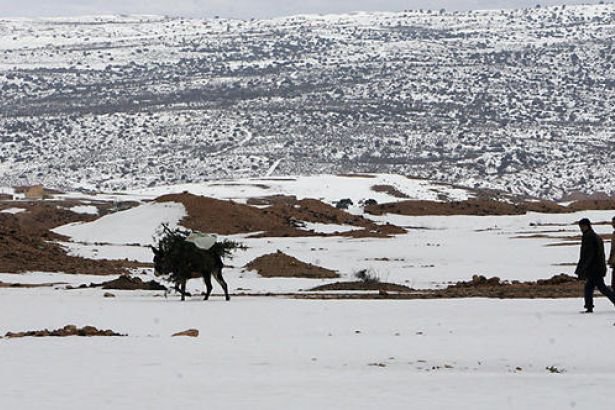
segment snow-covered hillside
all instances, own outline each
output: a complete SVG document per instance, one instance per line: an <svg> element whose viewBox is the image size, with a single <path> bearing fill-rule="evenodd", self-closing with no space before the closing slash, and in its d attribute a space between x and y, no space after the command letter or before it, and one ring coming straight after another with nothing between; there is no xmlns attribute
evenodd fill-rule
<svg viewBox="0 0 615 410"><path fill-rule="evenodd" d="M552 198L574 190L612 192L615 185L614 134L615 8L614 4L450 13L424 10L327 16L299 16L266 20L193 19L141 16L0 20L0 179L6 183L43 183L63 187L132 188L201 181L211 178L357 171L402 173L473 187L487 187Z"/></svg>

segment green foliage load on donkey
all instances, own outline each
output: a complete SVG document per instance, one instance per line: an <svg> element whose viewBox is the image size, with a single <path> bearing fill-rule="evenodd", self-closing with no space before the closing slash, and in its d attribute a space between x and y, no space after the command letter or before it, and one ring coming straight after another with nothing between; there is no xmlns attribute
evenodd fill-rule
<svg viewBox="0 0 615 410"><path fill-rule="evenodd" d="M244 245L238 242L226 240L210 244L207 249L200 248L193 240L195 233L178 228L170 229L167 224L163 224L160 238L156 247L151 247L154 254L154 267L156 276L166 276L167 279L175 284L175 288L180 291L184 301L186 281L192 278L194 274L200 274L204 279L207 289L206 300L212 291L211 278L212 274L225 291L225 297L229 300L227 285L222 277L223 257L232 257L232 253L238 249L247 249ZM196 234L197 239L202 239L206 235ZM205 242L196 240L198 244Z"/></svg>

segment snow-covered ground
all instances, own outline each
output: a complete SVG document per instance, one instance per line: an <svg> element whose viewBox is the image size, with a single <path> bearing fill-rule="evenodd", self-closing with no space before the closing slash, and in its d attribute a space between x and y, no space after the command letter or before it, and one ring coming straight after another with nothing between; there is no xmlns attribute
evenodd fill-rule
<svg viewBox="0 0 615 410"><path fill-rule="evenodd" d="M117 298L103 298L101 290L1 290L0 307L3 313L0 332L61 327L69 323L107 328L129 335L122 338L32 338L0 340L2 408L37 409L150 409L154 408L277 409L335 408L339 409L406 408L449 409L462 407L476 409L515 409L610 408L610 391L614 388L613 361L609 359L615 322L615 311L605 299L597 300L597 314L579 316L580 300L482 300L376 301L306 301L269 298L235 298L228 303L217 297L208 302L193 300L185 302L135 293L116 292ZM172 333L194 327L200 331L199 338L171 338Z"/></svg>
<svg viewBox="0 0 615 410"><path fill-rule="evenodd" d="M257 257L279 250L306 262L338 271L342 280L352 280L355 273L363 269L369 269L383 281L399 283L416 288L432 288L463 280L468 280L474 275L496 276L506 280L535 280L563 273L572 274L579 254L578 243L564 238L580 234L574 222L585 216L594 221L611 221L614 211L589 211L569 214L545 214L531 213L520 216L431 216L411 217L390 215L371 217L380 222L388 221L408 229L408 233L390 238L303 237L293 238L250 238L246 235L226 236L248 245L248 251L237 251L233 259L226 260L225 276L231 288L259 292L292 292L311 288L328 281L301 279L266 279L243 269L246 264ZM161 223L170 222L172 227L178 223L185 213L181 204L148 204L101 218L93 222L68 225L54 231L72 237L74 242L63 243L73 254L98 259L128 259L151 263L152 254L149 248ZM344 232L347 226L316 226L320 230ZM611 226L599 225L595 229L600 233L611 233ZM202 281L194 280L188 285L195 289L202 289Z"/></svg>
<svg viewBox="0 0 615 410"><path fill-rule="evenodd" d="M91 325L129 335L121 338L46 338L0 339L0 407L10 409L150 409L155 408L274 409L349 408L516 409L608 408L615 383L610 352L615 326L615 310L605 298L598 298L594 315L579 315L583 299L534 300L500 300L496 299L311 301L267 296L240 296L236 293L299 292L333 280L264 278L242 267L258 256L279 250L310 263L339 271L342 280L352 280L357 270L370 269L383 280L421 288L435 288L479 274L507 279L533 280L571 271L580 251L577 243L554 247L579 232L574 222L585 216L597 222L610 221L615 211L593 211L560 215L411 217L387 215L370 218L406 227L409 233L389 238L247 238L246 234L227 237L244 242L249 248L226 261L225 276L233 294L231 302L225 302L217 285L209 302L194 296L182 304L176 295L165 297L164 292L112 291L116 298L104 298L102 289L69 289L65 286L104 282L108 277L33 272L20 275L0 274L0 281L56 285L39 288L0 288L0 336L7 332ZM54 230L73 239L63 244L73 253L93 258L128 259L152 262L149 247L161 222L177 226L186 213L182 204L143 202L140 206L101 217L92 222L67 225ZM253 196L281 194L320 198L328 203L347 196L358 202L376 194L368 188L375 183L390 185L414 199L430 199L426 182L377 175L375 179L340 177L323 178L320 185L310 178L196 185L135 192L116 198L147 201L162 193L187 191L243 202ZM170 334L191 328L200 330L199 338L172 338ZM348 227L316 224L307 227L329 232L342 231ZM201 279L189 281L189 292L204 290ZM154 278L150 269L134 272L145 280ZM598 233L611 232L608 225L596 225ZM268 184L267 188L247 185Z"/></svg>
<svg viewBox="0 0 615 410"><path fill-rule="evenodd" d="M295 196L299 199L309 198L318 199L328 203L333 203L343 199L351 199L355 205L368 199L374 199L380 203L397 201L405 199L438 200L443 197L449 200L467 200L471 195L467 190L433 182L428 180L409 178L401 175L391 174L355 174L353 175L326 175L277 177L265 178L249 178L215 181L207 183L184 184L143 189L132 191L128 194L148 197L162 195L169 192L189 192L193 194L233 200L243 202L250 198L272 195L290 195ZM376 192L371 188L375 186L387 186L393 188L406 198L397 197L386 192Z"/></svg>

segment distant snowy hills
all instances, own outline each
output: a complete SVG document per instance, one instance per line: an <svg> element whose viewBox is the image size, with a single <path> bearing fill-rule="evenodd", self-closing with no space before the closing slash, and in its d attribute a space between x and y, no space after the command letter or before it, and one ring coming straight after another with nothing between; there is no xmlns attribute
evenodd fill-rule
<svg viewBox="0 0 615 410"><path fill-rule="evenodd" d="M0 184L44 183L51 186L111 189L131 189L231 177L352 172L393 172L476 188L492 188L539 197L559 198L573 191L615 193L615 4L472 12L414 11L326 16L300 16L268 20L189 19L143 16L0 20Z"/></svg>

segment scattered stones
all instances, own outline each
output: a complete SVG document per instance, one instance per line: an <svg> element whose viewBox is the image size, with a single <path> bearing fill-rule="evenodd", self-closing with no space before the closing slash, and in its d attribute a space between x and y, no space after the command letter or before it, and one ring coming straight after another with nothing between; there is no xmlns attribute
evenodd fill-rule
<svg viewBox="0 0 615 410"><path fill-rule="evenodd" d="M0 288L34 288L47 287L51 287L59 285L64 285L67 284L63 282L45 283L36 284L14 283L9 283L0 281Z"/></svg>
<svg viewBox="0 0 615 410"><path fill-rule="evenodd" d="M62 328L50 331L49 329L20 332L9 332L5 334L5 338L39 337L56 337L79 336L85 337L102 336L127 336L116 332L109 329L105 330L100 330L93 326L86 326L79 328L75 325L69 324Z"/></svg>
<svg viewBox="0 0 615 410"><path fill-rule="evenodd" d="M406 293L414 291L412 288L402 285L392 283L382 282L353 281L351 282L339 282L318 286L309 290L312 291L370 291L368 290L378 291L380 296L384 298L392 295L388 292L406 292Z"/></svg>
<svg viewBox="0 0 615 410"><path fill-rule="evenodd" d="M199 330L197 329L190 329L180 332L178 332L172 335L172 337L184 336L187 337L198 337L199 335Z"/></svg>
<svg viewBox="0 0 615 410"><path fill-rule="evenodd" d="M561 274L548 279L527 282L513 281L503 281L497 277L488 278L481 275L476 275L469 281L464 281L453 284L443 289L435 289L415 290L394 284L366 284L362 282L342 282L320 286L312 289L312 291L348 291L349 293L309 293L293 295L295 298L308 299L443 299L476 297L510 299L555 298L562 298L579 297L582 293L583 282L572 276ZM364 291L371 290L378 291L378 293L350 293L354 291ZM386 293L381 293L382 288Z"/></svg>
<svg viewBox="0 0 615 410"><path fill-rule="evenodd" d="M559 374L564 373L567 371L564 369L560 369L555 366L551 365L553 366L548 366L544 368L550 373L555 373Z"/></svg>
<svg viewBox="0 0 615 410"><path fill-rule="evenodd" d="M103 289L126 290L167 290L167 288L154 280L152 280L145 282L141 279L137 277L133 277L128 275L122 275L116 279L103 283L99 286Z"/></svg>
<svg viewBox="0 0 615 410"><path fill-rule="evenodd" d="M68 286L67 289L71 290L76 289L99 288L107 290L164 290L164 291L168 290L165 286L154 280L146 282L139 278L124 274L113 280L105 282L99 284L93 283L89 285L83 284L76 287Z"/></svg>
<svg viewBox="0 0 615 410"><path fill-rule="evenodd" d="M105 292L103 295L104 298L114 298L116 297L115 294L109 292Z"/></svg>

